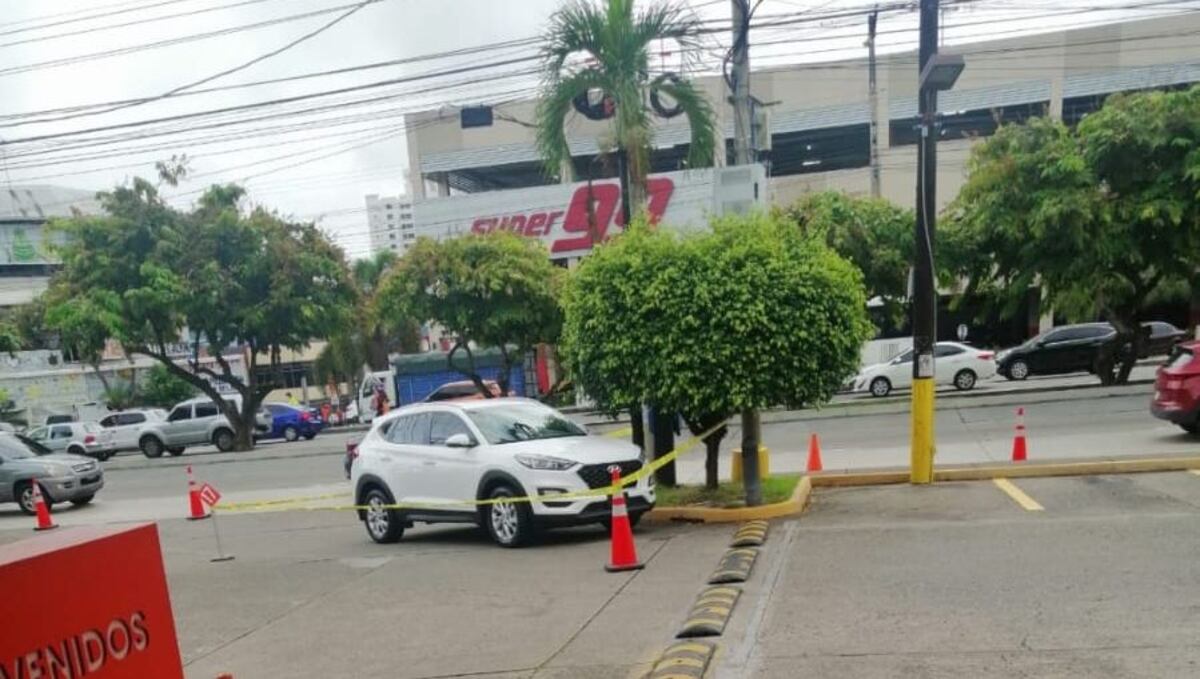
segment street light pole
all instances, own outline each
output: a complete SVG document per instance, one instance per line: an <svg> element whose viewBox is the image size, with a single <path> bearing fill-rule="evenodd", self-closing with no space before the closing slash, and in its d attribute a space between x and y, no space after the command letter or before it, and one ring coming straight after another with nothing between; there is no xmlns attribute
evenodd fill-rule
<svg viewBox="0 0 1200 679"><path fill-rule="evenodd" d="M936 132L937 88L923 79L926 67L936 55L938 47L939 0L920 0L919 53L918 57L920 137L918 146L915 239L912 310L913 342L913 370L910 481L915 484L932 483L935 446L935 428L934 347L936 339L936 319L937 301L933 262L936 222Z"/></svg>

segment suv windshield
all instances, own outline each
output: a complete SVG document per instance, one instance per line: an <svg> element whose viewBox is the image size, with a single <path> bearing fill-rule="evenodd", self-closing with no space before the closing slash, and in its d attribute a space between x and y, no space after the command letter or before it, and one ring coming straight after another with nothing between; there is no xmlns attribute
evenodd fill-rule
<svg viewBox="0 0 1200 679"><path fill-rule="evenodd" d="M467 415L479 429L485 439L492 445L523 441L554 438L569 436L586 436L585 431L553 409L536 403L512 403L467 411Z"/></svg>

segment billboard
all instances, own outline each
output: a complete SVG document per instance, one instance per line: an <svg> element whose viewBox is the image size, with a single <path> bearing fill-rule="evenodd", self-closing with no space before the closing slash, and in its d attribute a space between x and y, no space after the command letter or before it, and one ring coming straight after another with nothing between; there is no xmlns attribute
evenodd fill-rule
<svg viewBox="0 0 1200 679"><path fill-rule="evenodd" d="M624 228L619 182L615 179L583 182L460 195L425 200L414 204L414 230L416 235L440 239L475 233L505 230L542 241L555 259L583 255L596 244ZM736 184L745 180L751 183L765 181L764 173L743 167L694 170L651 175L647 183L647 210L652 221L677 229L698 229L706 226L708 216L722 212L726 194L750 191L760 203L766 192Z"/></svg>

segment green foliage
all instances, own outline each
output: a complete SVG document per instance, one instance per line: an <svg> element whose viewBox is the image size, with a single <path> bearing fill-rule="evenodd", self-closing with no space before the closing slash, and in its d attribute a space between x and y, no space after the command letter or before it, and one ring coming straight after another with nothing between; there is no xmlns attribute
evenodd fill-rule
<svg viewBox="0 0 1200 679"><path fill-rule="evenodd" d="M281 348L299 350L312 339L324 337L345 322L353 298L343 254L312 225L291 223L259 207L245 215L237 206L244 193L238 186L211 186L190 212L169 207L148 182L136 178L132 184L100 196L107 215L75 217L51 223L64 235L65 244L57 249L63 265L48 295L47 319L80 354L91 355L107 336L119 341L126 351L156 358L164 368L221 403L225 403L207 377L232 386L243 398L242 413L226 403L225 412L238 431L240 446L249 446L254 412L271 385L258 384L255 367L260 352L276 358ZM245 346L249 351L248 378L241 379L221 356L228 346ZM186 368L175 364L166 347L182 338L191 344L192 359ZM197 360L206 353L217 358L216 369Z"/></svg>
<svg viewBox="0 0 1200 679"><path fill-rule="evenodd" d="M689 122L691 136L688 161L689 167L707 167L713 163L715 119L712 107L701 91L687 81L651 80L650 54L663 39L674 42L683 54L697 54L703 27L690 7L678 1L660 2L648 9L634 12L634 0L573 0L554 13L546 32L543 63L543 84L537 114L537 145L548 174L557 177L563 164L571 158L564 127L567 118L573 110L572 100L590 90L600 90L614 103L613 130L616 145L628 154L631 180L641 184L649 170L649 146L652 135L651 115L645 103L651 91L658 91L676 104Z"/></svg>
<svg viewBox="0 0 1200 679"><path fill-rule="evenodd" d="M562 351L578 384L610 415L643 401L666 411L679 411L692 423L716 414L721 420L739 411L778 405L815 405L827 401L858 367L860 346L872 334L860 272L817 239L806 236L784 217L757 214L716 219L712 232L687 236L637 225L582 261L567 285L564 296L565 319Z"/></svg>
<svg viewBox="0 0 1200 679"><path fill-rule="evenodd" d="M473 367L473 356L469 344L500 349L504 366L500 387L507 391L508 369L538 343L556 341L561 327L561 313L557 301L557 294L564 271L551 263L543 246L537 241L500 231L487 234L475 234L439 242L420 238L383 280L374 303L375 312L386 327L394 328L396 323L417 319L436 322L459 340L450 356L452 369L460 369L453 357L458 350L466 351L470 368L467 374L487 393Z"/></svg>
<svg viewBox="0 0 1200 679"><path fill-rule="evenodd" d="M881 297L889 315L897 320L904 314L909 270L913 261L914 213L910 210L901 208L886 200L851 196L841 192L827 191L806 195L786 210L786 214L806 233L822 240L836 252L856 265L863 273L868 298Z"/></svg>
<svg viewBox="0 0 1200 679"><path fill-rule="evenodd" d="M163 408L169 408L180 402L193 397L197 391L195 387L171 372L161 365L156 365L148 371L139 389L138 398L144 405Z"/></svg>
<svg viewBox="0 0 1200 679"><path fill-rule="evenodd" d="M52 329L47 327L45 323L46 304L44 295L40 295L31 302L7 309L0 317L0 325L8 325L18 338L21 348L28 350L58 348L58 338Z"/></svg>
<svg viewBox="0 0 1200 679"><path fill-rule="evenodd" d="M1045 118L1003 128L975 149L970 164L970 177L951 209L938 243L949 266L942 270L946 278L967 278L970 283L969 293L978 293L1011 313L1030 287L1041 285L1049 305L1073 318L1107 317L1129 341L1148 300L1195 278L1200 241L1200 86L1189 90L1112 96L1101 110L1085 118L1075 130ZM1133 363L1130 358L1115 379L1124 381ZM1113 378L1107 367L1099 373L1105 381Z"/></svg>
<svg viewBox="0 0 1200 679"><path fill-rule="evenodd" d="M22 349L22 341L17 331L16 327L5 323L0 323L0 353L16 354L15 352Z"/></svg>

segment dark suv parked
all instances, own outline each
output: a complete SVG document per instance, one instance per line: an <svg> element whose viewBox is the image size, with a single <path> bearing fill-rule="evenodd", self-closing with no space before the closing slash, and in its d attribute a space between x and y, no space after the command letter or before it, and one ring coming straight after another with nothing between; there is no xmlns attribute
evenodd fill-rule
<svg viewBox="0 0 1200 679"><path fill-rule="evenodd" d="M1093 370L1099 347L1115 338L1115 330L1107 323L1088 323L1058 327L1041 334L1014 348L1000 352L997 356L997 372L1011 380L1023 380L1032 375L1058 374Z"/></svg>

